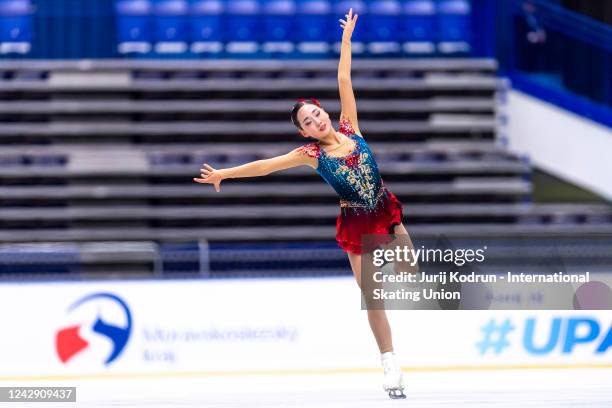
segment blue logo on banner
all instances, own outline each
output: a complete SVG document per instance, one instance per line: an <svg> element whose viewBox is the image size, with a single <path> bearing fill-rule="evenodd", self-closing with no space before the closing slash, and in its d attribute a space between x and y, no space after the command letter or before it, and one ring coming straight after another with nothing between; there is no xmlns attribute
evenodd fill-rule
<svg viewBox="0 0 612 408"><path fill-rule="evenodd" d="M547 322L539 321L535 318L529 318L525 320L523 330L522 345L528 353L536 355L544 355L559 349L563 354L571 354L577 346L590 346L595 354L604 354L612 347L612 325L606 326L594 318L582 317L574 317L568 318L556 317ZM500 323L493 318L480 328L482 333L481 339L476 345L481 355L486 353L490 350L498 355L512 345L511 335L517 328L510 319L506 319ZM536 340L536 330L541 334L543 330L546 335Z"/></svg>

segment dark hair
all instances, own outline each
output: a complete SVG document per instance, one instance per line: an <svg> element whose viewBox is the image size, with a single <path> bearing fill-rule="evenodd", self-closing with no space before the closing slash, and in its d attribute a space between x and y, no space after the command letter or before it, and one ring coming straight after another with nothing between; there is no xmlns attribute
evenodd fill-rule
<svg viewBox="0 0 612 408"><path fill-rule="evenodd" d="M321 105L318 100L317 100L313 98L310 100L305 100L301 99L296 103L294 105L291 111L291 119L293 123L298 129L302 130L302 127L298 120L297 115L298 111L305 105L307 104L311 104L317 106L321 109Z"/></svg>

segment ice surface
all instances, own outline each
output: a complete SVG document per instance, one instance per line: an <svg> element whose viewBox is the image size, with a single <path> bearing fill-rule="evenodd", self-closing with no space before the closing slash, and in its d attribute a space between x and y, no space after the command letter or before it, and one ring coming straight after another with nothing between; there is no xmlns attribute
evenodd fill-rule
<svg viewBox="0 0 612 408"><path fill-rule="evenodd" d="M293 375L225 375L207 376L191 375L162 377L154 374L149 378L105 378L54 381L18 382L0 382L0 386L23 385L77 386L77 403L52 403L54 407L239 407L318 407L348 407L357 408L391 406L430 407L612 407L612 369L560 369L433 371L405 371L406 400L391 400L382 389L382 372Z"/></svg>

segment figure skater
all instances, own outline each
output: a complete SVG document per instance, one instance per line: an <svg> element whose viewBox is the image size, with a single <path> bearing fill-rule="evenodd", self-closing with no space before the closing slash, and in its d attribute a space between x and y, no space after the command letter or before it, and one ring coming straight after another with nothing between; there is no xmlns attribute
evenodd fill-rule
<svg viewBox="0 0 612 408"><path fill-rule="evenodd" d="M340 197L340 213L337 218L336 227L337 231L336 238L338 245L346 252L356 281L361 289L362 265L362 255L371 255L373 248L365 247L361 238L363 234L391 234L404 237L412 245L406 229L402 223L402 205L393 193L383 184L375 159L358 126L357 111L351 80L351 37L358 18L350 9L345 19L339 20L343 29L341 52L338 71L339 90L342 109L339 124L339 132L333 128L329 115L316 99L298 100L291 112L291 118L301 136L315 140L286 154L268 159L255 161L231 168L215 169L206 163L201 170L201 178L194 178L195 182L213 184L216 191L220 192L220 184L223 179L263 176L272 172L304 165L314 168L326 182L332 186ZM405 398L402 372L393 349L390 326L384 308L368 308L368 319L380 352L384 375L383 387L391 398Z"/></svg>

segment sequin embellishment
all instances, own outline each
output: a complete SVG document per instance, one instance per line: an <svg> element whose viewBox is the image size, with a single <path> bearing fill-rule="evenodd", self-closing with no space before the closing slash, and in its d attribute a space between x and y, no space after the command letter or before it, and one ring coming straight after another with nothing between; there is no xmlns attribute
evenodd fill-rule
<svg viewBox="0 0 612 408"><path fill-rule="evenodd" d="M341 119L339 122L339 132L344 133L342 134L348 135L355 134L355 131L351 124L349 120L345 119Z"/></svg>
<svg viewBox="0 0 612 408"><path fill-rule="evenodd" d="M335 174L347 180L350 185L357 193L363 202L364 201L367 205L365 206L373 206L377 203L375 199L376 187L373 172L371 166L368 161L369 153L360 153L354 157L358 157L356 167L351 168L345 164L340 165L336 170Z"/></svg>
<svg viewBox="0 0 612 408"><path fill-rule="evenodd" d="M320 148L318 144L319 143L313 142L302 146L297 149L298 152L305 154L310 157L317 158L319 158L320 154Z"/></svg>

